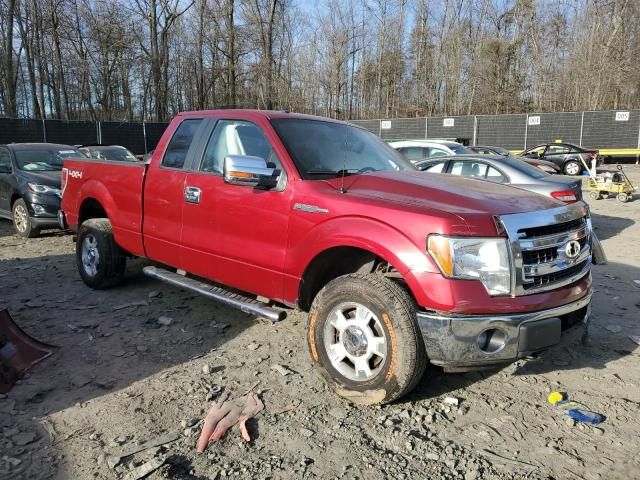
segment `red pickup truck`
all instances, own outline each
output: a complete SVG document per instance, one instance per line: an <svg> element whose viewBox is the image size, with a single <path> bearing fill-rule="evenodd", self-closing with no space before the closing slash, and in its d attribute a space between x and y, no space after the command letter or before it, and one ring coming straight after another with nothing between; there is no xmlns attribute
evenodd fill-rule
<svg viewBox="0 0 640 480"><path fill-rule="evenodd" d="M146 275L192 290L254 314L279 321L286 306L308 311L308 347L314 363L336 392L358 403L385 403L401 397L419 381L428 361L449 370L467 370L509 362L539 352L560 341L561 331L579 323L587 325L591 297L592 231L588 208L583 202L569 205L525 191L485 181L420 172L372 133L347 123L303 115L263 111L227 110L182 113L172 121L147 164L77 159L64 162L60 222L77 232L77 266L84 283L95 289L113 287L123 278L127 257L146 257L167 267L147 266Z"/></svg>

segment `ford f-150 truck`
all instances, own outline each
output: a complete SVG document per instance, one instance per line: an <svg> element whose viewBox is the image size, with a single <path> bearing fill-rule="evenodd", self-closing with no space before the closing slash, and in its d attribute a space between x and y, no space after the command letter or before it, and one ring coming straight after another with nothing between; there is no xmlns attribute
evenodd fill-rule
<svg viewBox="0 0 640 480"><path fill-rule="evenodd" d="M75 230L78 272L88 286L98 289L116 286L123 277L127 257L148 257L155 265L144 267L144 274L200 293L253 314L280 321L286 306L308 311L308 346L312 361L336 392L358 403L387 403L410 391L420 379L428 361L451 370L465 370L507 363L543 350L559 342L562 330L588 321L591 296L592 230L588 207L581 202L568 205L540 195L485 181L419 172L372 133L353 125L328 119L281 112L226 110L182 113L172 121L147 164L141 164L77 159L64 162L61 224Z"/></svg>

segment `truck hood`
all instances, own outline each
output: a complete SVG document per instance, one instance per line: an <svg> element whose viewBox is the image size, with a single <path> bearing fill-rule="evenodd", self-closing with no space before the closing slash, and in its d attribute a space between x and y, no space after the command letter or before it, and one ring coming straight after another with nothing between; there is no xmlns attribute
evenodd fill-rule
<svg viewBox="0 0 640 480"><path fill-rule="evenodd" d="M469 221L474 217L482 217L529 212L554 208L565 204L548 197L509 186L483 180L466 178L458 176L414 171L397 172L385 171L345 177L344 188L350 196L377 200L381 202L405 206L430 213L435 211L448 212ZM339 188L342 179L331 179L332 184Z"/></svg>

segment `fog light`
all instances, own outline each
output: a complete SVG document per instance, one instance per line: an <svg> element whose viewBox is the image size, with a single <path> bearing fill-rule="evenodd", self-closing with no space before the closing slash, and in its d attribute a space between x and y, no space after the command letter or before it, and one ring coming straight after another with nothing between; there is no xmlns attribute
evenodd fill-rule
<svg viewBox="0 0 640 480"><path fill-rule="evenodd" d="M505 332L499 329L488 329L480 334L477 339L477 344L481 351L490 354L494 354L502 350L506 343L507 337Z"/></svg>
<svg viewBox="0 0 640 480"><path fill-rule="evenodd" d="M37 204L33 204L32 207L34 211L35 214L45 214L46 212L45 208L42 206Z"/></svg>

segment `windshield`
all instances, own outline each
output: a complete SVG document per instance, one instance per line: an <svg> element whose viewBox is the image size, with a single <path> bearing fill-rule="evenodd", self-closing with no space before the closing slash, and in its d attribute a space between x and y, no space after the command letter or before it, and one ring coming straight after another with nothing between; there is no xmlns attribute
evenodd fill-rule
<svg viewBox="0 0 640 480"><path fill-rule="evenodd" d="M510 151L504 148L500 147L492 147L492 148L496 153L497 154L505 156L510 156Z"/></svg>
<svg viewBox="0 0 640 480"><path fill-rule="evenodd" d="M135 155L123 147L112 147L108 148L89 149L90 157L102 160L123 161L137 161Z"/></svg>
<svg viewBox="0 0 640 480"><path fill-rule="evenodd" d="M290 154L303 179L318 179L376 171L399 171L416 169L404 157L373 134L355 126L318 120L294 119L277 119L272 121L273 126Z"/></svg>
<svg viewBox="0 0 640 480"><path fill-rule="evenodd" d="M67 147L59 149L55 148L45 149L41 148L33 149L24 149L14 150L15 157L18 169L25 171L61 171L65 159L74 158L85 158L85 155L81 153L78 149Z"/></svg>
<svg viewBox="0 0 640 480"><path fill-rule="evenodd" d="M513 168L526 175L533 178L542 178L550 175L538 168L531 165L524 161L517 158L509 157L501 160L509 165Z"/></svg>
<svg viewBox="0 0 640 480"><path fill-rule="evenodd" d="M447 144L446 146L452 150L455 154L473 154L474 152L462 145L456 144Z"/></svg>

